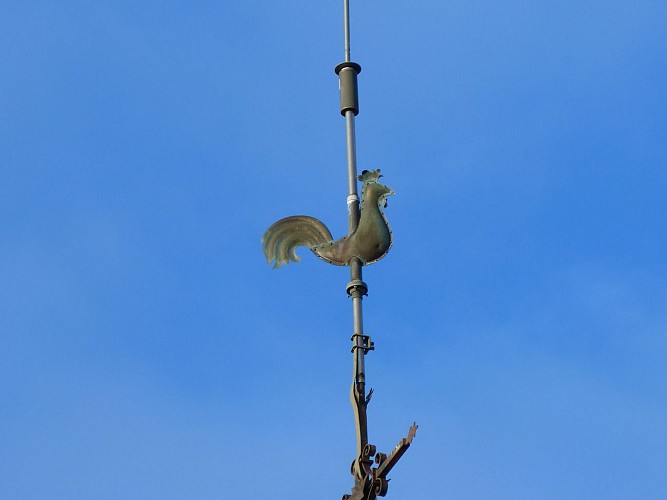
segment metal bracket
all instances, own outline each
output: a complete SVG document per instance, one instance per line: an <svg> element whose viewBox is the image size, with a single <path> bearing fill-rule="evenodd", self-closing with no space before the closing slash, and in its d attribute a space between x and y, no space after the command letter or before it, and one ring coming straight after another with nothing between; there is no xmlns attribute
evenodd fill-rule
<svg viewBox="0 0 667 500"><path fill-rule="evenodd" d="M375 349L374 343L369 335L358 334L354 333L350 339L354 344L351 349L352 354L356 349L363 349L365 355L370 351ZM357 345L356 338L360 338L363 345Z"/></svg>
<svg viewBox="0 0 667 500"><path fill-rule="evenodd" d="M400 440L389 455L382 453L376 453L376 447L370 444L365 446L362 455L358 460L360 462L363 471L366 475L363 477L358 477L355 473L355 463L353 461L352 472L355 477L355 484L350 495L343 495L343 500L375 500L379 497L383 497L387 494L389 481L386 477L410 446L415 436L418 425L414 422L406 437ZM373 458L378 467L374 468L370 467Z"/></svg>

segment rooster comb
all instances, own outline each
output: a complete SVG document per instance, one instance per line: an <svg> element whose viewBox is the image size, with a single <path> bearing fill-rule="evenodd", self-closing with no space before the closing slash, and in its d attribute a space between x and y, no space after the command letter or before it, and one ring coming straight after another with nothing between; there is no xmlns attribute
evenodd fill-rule
<svg viewBox="0 0 667 500"><path fill-rule="evenodd" d="M371 182L377 182L382 175L380 169L370 170L372 171L363 170L361 174L357 177L359 181L366 183Z"/></svg>

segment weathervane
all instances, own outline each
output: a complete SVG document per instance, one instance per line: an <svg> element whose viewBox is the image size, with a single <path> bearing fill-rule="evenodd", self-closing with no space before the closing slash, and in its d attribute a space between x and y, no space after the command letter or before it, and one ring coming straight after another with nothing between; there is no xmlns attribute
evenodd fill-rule
<svg viewBox="0 0 667 500"><path fill-rule="evenodd" d="M349 233L335 241L328 229L320 220L307 216L292 216L279 220L268 228L262 238L263 250L268 262L274 262L276 268L291 261L300 261L294 250L300 246L306 246L321 259L331 264L350 267L351 279L346 288L347 294L352 299L354 331L352 336L353 370L353 379L350 396L355 418L357 443L357 454L350 469L355 481L351 494L343 495L343 500L372 500L386 495L388 487L387 475L409 447L416 433L417 425L413 424L405 438L401 439L389 455L377 452L375 446L368 443L367 415L366 409L374 390L366 391L365 355L374 348L374 342L363 332L362 299L369 289L362 279L362 266L375 263L386 255L392 245L392 234L382 208L387 206L386 197L395 194L390 188L380 183L380 169L365 171L357 177L355 134L355 117L359 112L358 100L357 77L362 67L350 60L350 37L349 0L344 0L344 28L345 60L334 68L340 79L340 95L341 113L346 119L348 194L347 200ZM362 197L360 206L356 180L362 181Z"/></svg>

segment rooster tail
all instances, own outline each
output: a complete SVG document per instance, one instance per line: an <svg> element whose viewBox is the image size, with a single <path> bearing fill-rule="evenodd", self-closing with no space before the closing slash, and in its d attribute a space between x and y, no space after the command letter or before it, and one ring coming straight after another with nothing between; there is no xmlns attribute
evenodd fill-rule
<svg viewBox="0 0 667 500"><path fill-rule="evenodd" d="M269 264L275 260L275 269L291 261L297 262L301 260L296 254L296 247L305 246L312 250L315 246L332 241L332 235L325 225L317 219L307 216L290 216L277 221L268 228L262 238L263 251Z"/></svg>

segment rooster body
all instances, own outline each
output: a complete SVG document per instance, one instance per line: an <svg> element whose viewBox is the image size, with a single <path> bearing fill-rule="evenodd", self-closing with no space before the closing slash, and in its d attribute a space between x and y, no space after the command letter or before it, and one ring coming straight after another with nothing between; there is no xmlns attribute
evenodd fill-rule
<svg viewBox="0 0 667 500"><path fill-rule="evenodd" d="M356 229L349 234L335 241L327 227L318 219L307 216L292 216L279 220L268 228L262 238L263 249L268 263L275 261L275 269L291 261L297 262L301 259L295 253L297 247L306 246L322 260L335 265L346 266L354 256L366 265L376 262L386 255L392 245L392 234L385 216L380 207L381 205L386 207L386 197L395 193L390 188L378 182L380 169L364 172L357 178L363 182L360 220Z"/></svg>

